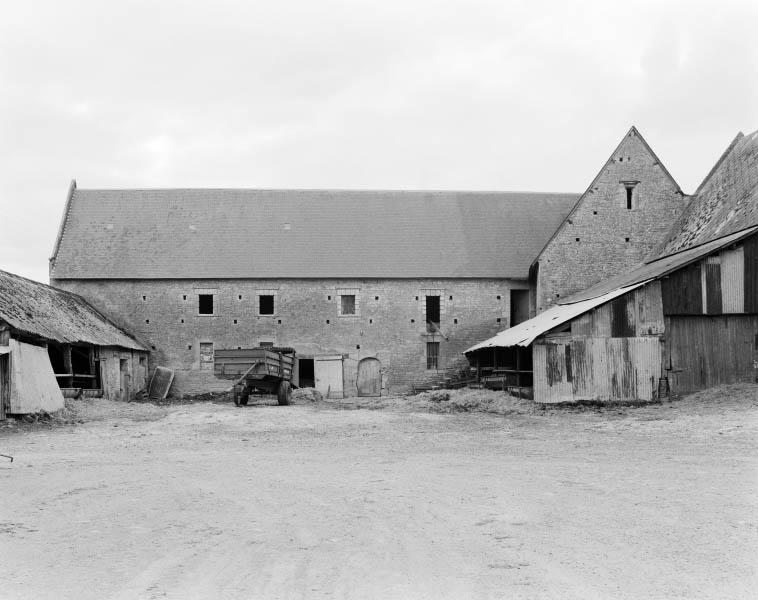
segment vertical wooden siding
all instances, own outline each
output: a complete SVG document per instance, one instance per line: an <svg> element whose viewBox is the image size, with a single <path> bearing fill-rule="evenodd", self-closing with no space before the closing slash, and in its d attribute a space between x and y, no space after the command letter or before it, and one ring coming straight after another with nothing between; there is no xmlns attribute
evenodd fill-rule
<svg viewBox="0 0 758 600"><path fill-rule="evenodd" d="M703 314L702 281L700 262L671 273L662 280L662 288L663 310L665 315L676 314Z"/></svg>
<svg viewBox="0 0 758 600"><path fill-rule="evenodd" d="M744 241L744 286L745 302L744 309L746 313L758 313L758 234L753 236Z"/></svg>
<svg viewBox="0 0 758 600"><path fill-rule="evenodd" d="M676 316L666 317L665 363L671 370L669 377L672 391L676 393L686 393L726 383L753 382L758 378L758 315L724 315L720 316Z"/></svg>
<svg viewBox="0 0 758 600"><path fill-rule="evenodd" d="M716 255L707 258L702 264L703 302L705 314L722 314L721 261L720 256Z"/></svg>
<svg viewBox="0 0 758 600"><path fill-rule="evenodd" d="M588 337L562 341L542 341L534 343L534 384L535 400L539 402L574 402L582 400L618 401L623 400L637 400L650 401L656 399L657 383L661 375L662 348L659 337L629 338L594 338Z"/></svg>

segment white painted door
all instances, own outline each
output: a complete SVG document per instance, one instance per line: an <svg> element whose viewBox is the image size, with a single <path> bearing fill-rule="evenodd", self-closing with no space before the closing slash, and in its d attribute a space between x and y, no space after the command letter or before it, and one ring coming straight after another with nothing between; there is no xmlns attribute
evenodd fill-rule
<svg viewBox="0 0 758 600"><path fill-rule="evenodd" d="M315 357L314 362L315 388L326 397L343 397L343 380L342 355Z"/></svg>

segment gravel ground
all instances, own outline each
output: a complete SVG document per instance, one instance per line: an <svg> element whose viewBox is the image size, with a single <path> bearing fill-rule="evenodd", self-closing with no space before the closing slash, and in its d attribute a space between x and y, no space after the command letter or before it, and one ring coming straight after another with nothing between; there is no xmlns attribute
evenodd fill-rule
<svg viewBox="0 0 758 600"><path fill-rule="evenodd" d="M0 458L0 597L40 599L237 598L754 598L758 583L758 386L731 386L664 405L634 408L540 410L501 400L377 399L281 407L261 404L238 408L217 401L165 406L86 400L72 402L64 415L48 422L0 426L0 452L15 456L13 464Z"/></svg>

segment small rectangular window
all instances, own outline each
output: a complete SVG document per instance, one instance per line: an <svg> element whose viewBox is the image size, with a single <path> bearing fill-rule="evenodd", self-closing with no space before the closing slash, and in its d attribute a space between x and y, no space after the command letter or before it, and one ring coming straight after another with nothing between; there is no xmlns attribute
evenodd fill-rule
<svg viewBox="0 0 758 600"><path fill-rule="evenodd" d="M629 187L626 187L626 208L630 211L633 207L633 189L635 188L627 186Z"/></svg>
<svg viewBox="0 0 758 600"><path fill-rule="evenodd" d="M427 369L432 369L437 370L439 366L439 350L440 342L427 342Z"/></svg>
<svg viewBox="0 0 758 600"><path fill-rule="evenodd" d="M341 315L356 315L355 306L355 295L341 295Z"/></svg>
<svg viewBox="0 0 758 600"><path fill-rule="evenodd" d="M274 342L272 341L262 341L260 342L259 343L259 347L272 347L274 346Z"/></svg>
<svg viewBox="0 0 758 600"><path fill-rule="evenodd" d="M274 295L259 295L259 315L274 315Z"/></svg>
<svg viewBox="0 0 758 600"><path fill-rule="evenodd" d="M198 314L203 315L214 315L214 296L211 294L198 294Z"/></svg>

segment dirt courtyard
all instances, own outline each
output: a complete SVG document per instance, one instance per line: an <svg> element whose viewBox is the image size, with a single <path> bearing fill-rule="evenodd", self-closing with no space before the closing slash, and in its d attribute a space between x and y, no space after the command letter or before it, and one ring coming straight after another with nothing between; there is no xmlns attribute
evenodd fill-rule
<svg viewBox="0 0 758 600"><path fill-rule="evenodd" d="M758 386L741 386L719 394L650 407L575 411L551 410L509 415L414 412L397 404L378 410L329 406L235 406L210 402L162 407L88 400L84 424L0 427L0 452L16 457L12 464L0 458L0 597L37 599L340 598L577 598L754 598L758 583Z"/></svg>

